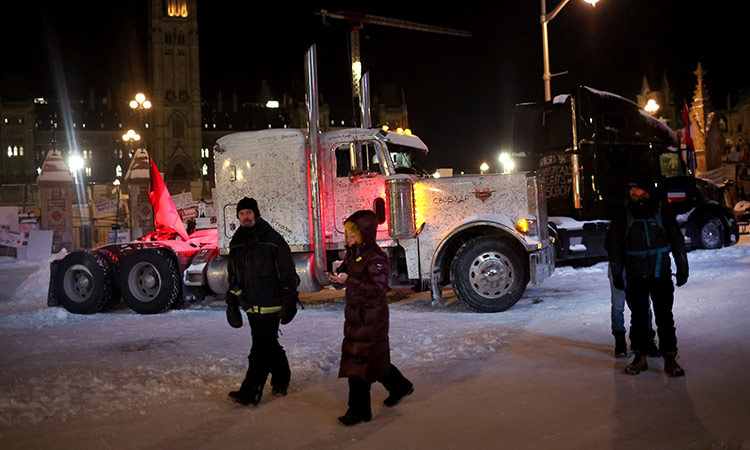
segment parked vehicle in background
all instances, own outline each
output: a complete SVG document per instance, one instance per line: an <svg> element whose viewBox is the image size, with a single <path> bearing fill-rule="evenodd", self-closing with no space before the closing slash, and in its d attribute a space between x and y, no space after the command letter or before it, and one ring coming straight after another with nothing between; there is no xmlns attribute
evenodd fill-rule
<svg viewBox="0 0 750 450"><path fill-rule="evenodd" d="M670 128L634 103L618 95L580 86L571 94L558 96L552 102L518 104L514 111L513 149L519 157L516 164L524 170L535 170L544 186L551 231L556 240L557 259L567 261L600 259L606 256L603 245L612 209L625 200L627 182L640 173L651 175L666 193L668 202L676 211L688 248L717 248L737 243L739 236L737 221L731 209L720 203L723 197L718 187L689 173L680 151L677 136Z"/></svg>

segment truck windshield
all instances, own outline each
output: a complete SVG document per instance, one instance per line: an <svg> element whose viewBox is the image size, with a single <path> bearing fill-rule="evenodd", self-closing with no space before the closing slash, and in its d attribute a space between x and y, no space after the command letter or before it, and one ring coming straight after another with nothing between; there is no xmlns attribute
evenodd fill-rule
<svg viewBox="0 0 750 450"><path fill-rule="evenodd" d="M685 175L685 171L679 154L674 152L667 152L659 154L660 171L663 176L669 178L681 176Z"/></svg>
<svg viewBox="0 0 750 450"><path fill-rule="evenodd" d="M423 175L423 169L421 163L424 157L424 152L418 149L389 143L388 148L396 173L412 174Z"/></svg>

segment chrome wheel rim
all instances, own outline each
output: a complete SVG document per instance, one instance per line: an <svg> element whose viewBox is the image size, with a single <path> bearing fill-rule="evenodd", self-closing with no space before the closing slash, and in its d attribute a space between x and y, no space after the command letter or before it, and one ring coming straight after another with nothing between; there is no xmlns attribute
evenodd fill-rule
<svg viewBox="0 0 750 450"><path fill-rule="evenodd" d="M87 301L92 295L94 288L94 282L93 277L88 268L80 264L76 264L65 270L63 287L68 298L73 301L79 303Z"/></svg>
<svg viewBox="0 0 750 450"><path fill-rule="evenodd" d="M155 266L147 262L136 263L128 275L128 286L131 293L138 301L145 302L150 302L159 294L162 285L162 281L158 271Z"/></svg>
<svg viewBox="0 0 750 450"><path fill-rule="evenodd" d="M707 247L712 248L718 247L721 243L720 240L721 236L720 236L722 227L718 220L714 218L710 220L705 224L701 230L701 235L702 241Z"/></svg>
<svg viewBox="0 0 750 450"><path fill-rule="evenodd" d="M469 269L469 280L473 290L479 295L483 297L492 299L500 297L510 292L515 277L510 260L502 253L492 251L490 252L485 252L477 256L472 262Z"/></svg>

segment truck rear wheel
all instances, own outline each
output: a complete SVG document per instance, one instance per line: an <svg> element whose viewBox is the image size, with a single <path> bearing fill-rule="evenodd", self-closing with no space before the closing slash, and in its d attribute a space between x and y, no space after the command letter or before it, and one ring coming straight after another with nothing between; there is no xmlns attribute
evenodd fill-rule
<svg viewBox="0 0 750 450"><path fill-rule="evenodd" d="M527 276L523 261L519 253L506 243L496 238L488 236L481 236L472 239L463 244L457 252L451 265L450 275L452 284L457 296L471 308L480 312L499 312L508 309L518 301L525 290Z"/></svg>
<svg viewBox="0 0 750 450"><path fill-rule="evenodd" d="M119 286L122 296L129 307L140 314L157 314L168 310L179 298L181 291L181 280L177 263L173 257L163 251L155 249L146 249L132 252L122 259L119 280Z"/></svg>
<svg viewBox="0 0 750 450"><path fill-rule="evenodd" d="M724 232L724 226L722 222L718 217L712 216L707 216L701 220L698 229L698 241L700 248L707 249L714 249L721 248L724 244L725 237Z"/></svg>
<svg viewBox="0 0 750 450"><path fill-rule="evenodd" d="M114 303L116 294L116 272L110 265L106 258L98 252L81 250L72 252L63 259L55 273L55 278L53 285L60 304L72 313L81 314L91 314L103 311Z"/></svg>

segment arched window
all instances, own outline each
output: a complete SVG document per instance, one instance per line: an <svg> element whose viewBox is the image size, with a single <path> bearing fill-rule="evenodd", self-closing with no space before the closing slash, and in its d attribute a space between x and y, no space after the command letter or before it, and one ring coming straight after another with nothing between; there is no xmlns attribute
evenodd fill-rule
<svg viewBox="0 0 750 450"><path fill-rule="evenodd" d="M172 127L172 138L183 138L185 130L184 131L185 125L183 117L179 115L175 115L172 120L171 129Z"/></svg>
<svg viewBox="0 0 750 450"><path fill-rule="evenodd" d="M116 175L116 177L121 177L122 175L122 167L119 165L117 165L115 169Z"/></svg>
<svg viewBox="0 0 750 450"><path fill-rule="evenodd" d="M22 145L19 150L20 156L24 156L24 149Z"/></svg>

